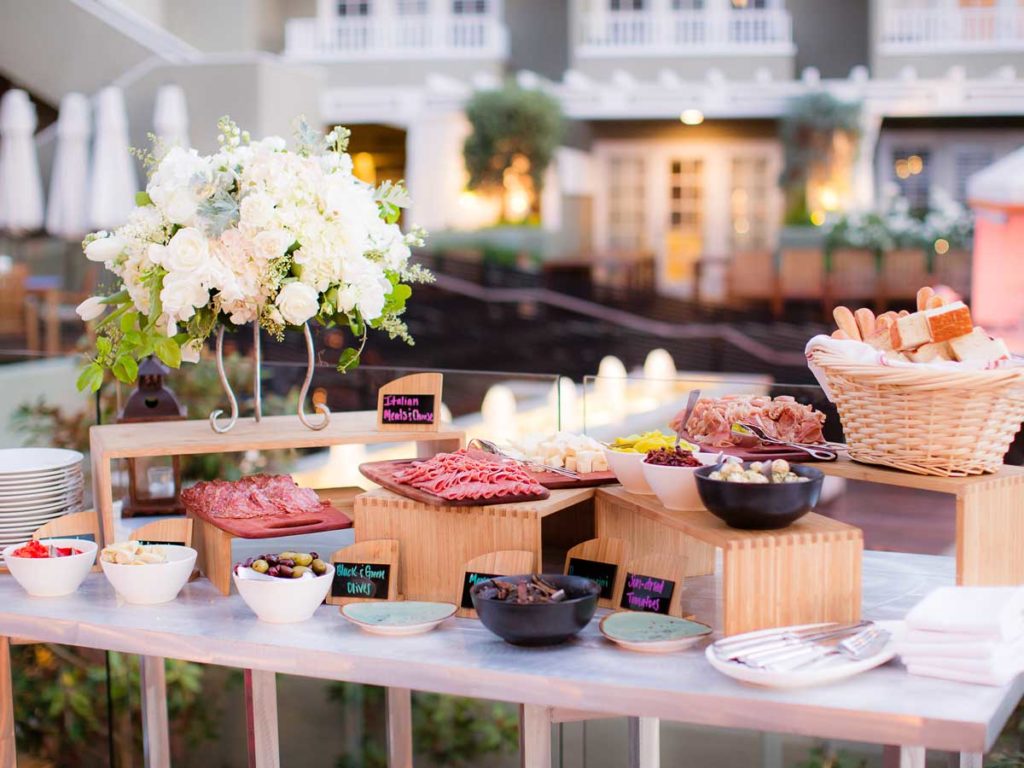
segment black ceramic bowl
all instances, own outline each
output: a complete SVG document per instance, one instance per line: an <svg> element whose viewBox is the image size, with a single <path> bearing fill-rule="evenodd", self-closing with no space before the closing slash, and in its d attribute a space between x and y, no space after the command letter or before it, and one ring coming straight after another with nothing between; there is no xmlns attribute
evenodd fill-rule
<svg viewBox="0 0 1024 768"><path fill-rule="evenodd" d="M820 470L805 465L791 465L791 470L797 475L809 478L807 482L773 483L744 483L710 479L709 475L714 471L715 467L702 467L695 471L697 488L702 501L709 511L733 528L762 530L784 528L814 509L820 497L824 475Z"/></svg>
<svg viewBox="0 0 1024 768"><path fill-rule="evenodd" d="M566 591L568 599L557 603L528 604L522 605L481 597L480 592L489 585L490 581L479 582L471 588L471 600L480 620L488 629L509 643L526 646L543 646L561 643L581 631L591 620L596 610L600 587L592 580L578 576L542 574L542 578L550 584ZM531 575L503 576L500 580L515 583L531 580Z"/></svg>

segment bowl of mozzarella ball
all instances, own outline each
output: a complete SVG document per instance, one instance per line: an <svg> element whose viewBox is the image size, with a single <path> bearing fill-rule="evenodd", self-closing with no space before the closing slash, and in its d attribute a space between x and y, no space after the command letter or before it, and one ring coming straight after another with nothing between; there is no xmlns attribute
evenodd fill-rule
<svg viewBox="0 0 1024 768"><path fill-rule="evenodd" d="M705 507L731 527L742 529L775 529L787 527L814 509L820 497L824 475L819 469L802 465L792 465L784 460L760 462L729 461L720 466L709 466L696 469L694 473L698 492Z"/></svg>

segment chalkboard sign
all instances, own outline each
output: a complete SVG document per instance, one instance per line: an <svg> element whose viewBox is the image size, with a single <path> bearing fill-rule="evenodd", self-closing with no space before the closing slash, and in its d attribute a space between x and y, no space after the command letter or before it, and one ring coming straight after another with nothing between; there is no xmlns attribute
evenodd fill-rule
<svg viewBox="0 0 1024 768"><path fill-rule="evenodd" d="M431 394L384 394L381 403L381 419L383 424L393 425L404 424L419 425L434 424L436 420L435 413L435 396Z"/></svg>
<svg viewBox="0 0 1024 768"><path fill-rule="evenodd" d="M670 580L651 577L627 572L625 579L620 607L627 610L667 614L675 588L675 582Z"/></svg>
<svg viewBox="0 0 1024 768"><path fill-rule="evenodd" d="M186 546L183 541L167 541L145 540L137 540L136 543L143 546Z"/></svg>
<svg viewBox="0 0 1024 768"><path fill-rule="evenodd" d="M593 580L601 587L600 599L611 599L613 592L618 568L617 564L572 557L569 561L567 571L568 575L584 577Z"/></svg>
<svg viewBox="0 0 1024 768"><path fill-rule="evenodd" d="M475 584L494 578L499 578L500 574L483 573L473 572L465 572L461 601L461 607L465 609L473 609L471 590Z"/></svg>
<svg viewBox="0 0 1024 768"><path fill-rule="evenodd" d="M332 597L372 599L387 599L391 574L391 564L337 562L333 564L335 570L331 593Z"/></svg>
<svg viewBox="0 0 1024 768"><path fill-rule="evenodd" d="M56 536L39 539L42 541L51 541L60 539L79 540L89 541L95 543L96 539L95 535L92 533L84 533L80 534L76 534Z"/></svg>

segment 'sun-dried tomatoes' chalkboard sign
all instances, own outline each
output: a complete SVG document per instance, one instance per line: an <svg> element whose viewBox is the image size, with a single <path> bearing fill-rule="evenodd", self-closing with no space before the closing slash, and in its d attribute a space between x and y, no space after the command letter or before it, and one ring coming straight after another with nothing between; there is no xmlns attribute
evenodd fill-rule
<svg viewBox="0 0 1024 768"><path fill-rule="evenodd" d="M405 424L419 425L434 424L436 420L435 409L435 397L431 394L384 394L381 405L381 423L390 425Z"/></svg>
<svg viewBox="0 0 1024 768"><path fill-rule="evenodd" d="M566 574L591 579L601 587L600 598L607 599L612 598L618 567L616 563L601 562L583 558L570 557Z"/></svg>
<svg viewBox="0 0 1024 768"><path fill-rule="evenodd" d="M470 572L466 572L464 577L462 595L460 604L463 609L473 609L472 599L470 592L473 586L477 583L500 577L500 574Z"/></svg>
<svg viewBox="0 0 1024 768"><path fill-rule="evenodd" d="M380 599L387 599L388 595L391 572L391 568L389 564L334 562L334 576L331 593L332 597L347 598Z"/></svg>
<svg viewBox="0 0 1024 768"><path fill-rule="evenodd" d="M675 588L675 582L667 579L650 577L637 573L626 573L620 607L627 610L668 614L671 601Z"/></svg>

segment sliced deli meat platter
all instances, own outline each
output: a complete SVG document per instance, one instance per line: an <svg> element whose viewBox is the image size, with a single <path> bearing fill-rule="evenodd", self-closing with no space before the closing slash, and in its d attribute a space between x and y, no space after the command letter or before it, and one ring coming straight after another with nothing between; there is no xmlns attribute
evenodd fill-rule
<svg viewBox="0 0 1024 768"><path fill-rule="evenodd" d="M83 455L77 451L49 448L0 449L0 549L29 540L37 529L49 522L70 513L81 511L83 505L84 481L82 470Z"/></svg>

